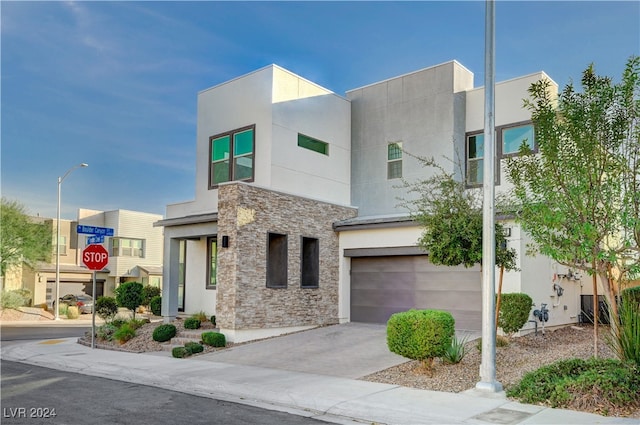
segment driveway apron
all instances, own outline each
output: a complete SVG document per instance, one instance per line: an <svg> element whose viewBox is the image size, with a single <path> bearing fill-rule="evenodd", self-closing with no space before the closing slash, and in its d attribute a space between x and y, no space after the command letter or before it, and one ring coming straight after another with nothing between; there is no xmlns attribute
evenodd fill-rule
<svg viewBox="0 0 640 425"><path fill-rule="evenodd" d="M198 360L210 361L270 368L355 379L408 361L408 359L390 352L386 343L386 324L346 323L344 324L328 326L231 347L225 350L198 356Z"/></svg>

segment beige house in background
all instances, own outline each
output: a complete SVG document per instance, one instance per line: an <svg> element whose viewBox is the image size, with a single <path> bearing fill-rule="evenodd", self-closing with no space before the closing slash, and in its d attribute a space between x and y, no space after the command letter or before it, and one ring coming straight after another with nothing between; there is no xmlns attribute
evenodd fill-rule
<svg viewBox="0 0 640 425"><path fill-rule="evenodd" d="M60 220L60 295L85 293L92 295L93 283L93 273L82 264L82 251L87 245L87 239L90 235L77 233L77 224L114 228L114 236L105 238L103 245L109 252L109 262L106 268L96 273L96 295L113 296L115 288L121 283L128 281L137 281L147 285L162 287L163 232L161 228L154 227L153 223L162 219L162 215L126 210L100 211L85 209L79 209L78 220ZM31 301L34 306L46 303L49 307L55 296L56 268L55 240L56 236L56 218L32 217L33 221L48 227L51 231L51 242L54 247L50 261L40 262L34 269L24 266L7 270L3 290L21 289L28 289L31 293Z"/></svg>

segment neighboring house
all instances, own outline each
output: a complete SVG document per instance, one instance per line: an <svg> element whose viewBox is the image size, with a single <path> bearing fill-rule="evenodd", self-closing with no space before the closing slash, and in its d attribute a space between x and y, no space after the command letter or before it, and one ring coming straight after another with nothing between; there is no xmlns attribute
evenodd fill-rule
<svg viewBox="0 0 640 425"><path fill-rule="evenodd" d="M153 223L162 219L162 215L123 210L116 210L107 212L79 209L77 221L60 219L60 254L59 269L60 295L85 293L91 295L93 288L93 273L82 264L81 254L86 245L87 235L77 233L77 224L114 228L114 237L105 238L104 246L109 252L109 262L106 268L96 273L96 294L112 296L115 288L119 283L131 280L162 287L163 234L161 228L154 227ZM52 255L50 260L38 263L34 269L24 266L12 269L5 278L5 289L27 289L31 292L33 306L46 303L49 307L55 297L56 263L55 241L56 237L56 219L35 217L33 220L49 227L52 233Z"/></svg>
<svg viewBox="0 0 640 425"><path fill-rule="evenodd" d="M169 321L181 312L215 314L221 331L234 342L321 325L349 321L384 323L392 313L412 308L436 308L452 311L460 329L481 329L481 268L434 266L417 246L421 230L399 205L399 198L410 196L400 188L402 178L415 181L429 172L411 155L442 158L442 164L454 170L453 160L462 159L464 177L470 188L480 185L483 153L483 88L473 87L473 74L455 60L347 92L346 99L274 64L198 93L195 200L167 206L166 218L155 224L165 229L163 315ZM509 246L517 249L519 271L506 273L503 292L527 292L538 306L546 302L551 313L547 327L578 321L580 294L589 292L580 279L544 256L526 257L527 238L514 222L504 222L510 231ZM497 191L505 190L502 162L508 155L515 155L523 138L536 147L529 114L522 106L529 84L547 76L540 72L496 84ZM563 286L563 296L559 296L553 285Z"/></svg>

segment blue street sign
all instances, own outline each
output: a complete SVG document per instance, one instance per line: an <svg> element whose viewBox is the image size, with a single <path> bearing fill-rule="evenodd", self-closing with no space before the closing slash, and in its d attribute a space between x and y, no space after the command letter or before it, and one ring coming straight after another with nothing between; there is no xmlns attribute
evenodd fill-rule
<svg viewBox="0 0 640 425"><path fill-rule="evenodd" d="M105 236L114 236L114 228L108 228L93 226L77 225L77 233L86 234L98 235Z"/></svg>
<svg viewBox="0 0 640 425"><path fill-rule="evenodd" d="M91 245L92 244L100 244L104 243L104 236L102 235L94 235L96 236L91 236L87 238L87 244Z"/></svg>

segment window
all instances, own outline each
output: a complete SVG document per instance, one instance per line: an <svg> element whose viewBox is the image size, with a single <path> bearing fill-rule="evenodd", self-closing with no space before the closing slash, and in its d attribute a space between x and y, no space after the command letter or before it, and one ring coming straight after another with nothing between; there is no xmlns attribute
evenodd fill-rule
<svg viewBox="0 0 640 425"><path fill-rule="evenodd" d="M59 254L62 255L66 255L67 253L67 240L66 236L61 235L59 239L58 250Z"/></svg>
<svg viewBox="0 0 640 425"><path fill-rule="evenodd" d="M484 133L479 133L467 136L467 185L481 185L483 181L483 168L484 146Z"/></svg>
<svg viewBox="0 0 640 425"><path fill-rule="evenodd" d="M315 238L302 237L301 246L301 288L319 288L319 240Z"/></svg>
<svg viewBox="0 0 640 425"><path fill-rule="evenodd" d="M216 289L217 277L217 237L208 237L207 240L207 274L206 289Z"/></svg>
<svg viewBox="0 0 640 425"><path fill-rule="evenodd" d="M136 257L144 258L144 251L143 247L144 245L144 241L139 239L135 239L121 238L115 237L111 239L111 256Z"/></svg>
<svg viewBox="0 0 640 425"><path fill-rule="evenodd" d="M185 298L186 276L186 264L187 248L187 244L186 240L179 240L178 265L178 311L184 311L185 307Z"/></svg>
<svg viewBox="0 0 640 425"><path fill-rule="evenodd" d="M328 155L328 143L318 140L302 134L298 134L298 146L307 149L326 155Z"/></svg>
<svg viewBox="0 0 640 425"><path fill-rule="evenodd" d="M255 125L253 125L214 136L210 137L210 152L209 189L217 187L219 183L230 181L252 181L254 176L253 172L254 165Z"/></svg>
<svg viewBox="0 0 640 425"><path fill-rule="evenodd" d="M534 131L533 125L528 124L526 125L522 125L510 127L503 127L499 133L501 136L501 143L497 144L502 147L501 156L513 155L517 155L522 144L525 143L532 152L535 148Z"/></svg>
<svg viewBox="0 0 640 425"><path fill-rule="evenodd" d="M267 267L266 286L269 288L286 288L288 276L287 271L288 256L287 235L272 233L268 233L267 242Z"/></svg>
<svg viewBox="0 0 640 425"><path fill-rule="evenodd" d="M393 179L402 178L402 142L395 142L387 144L387 179Z"/></svg>

